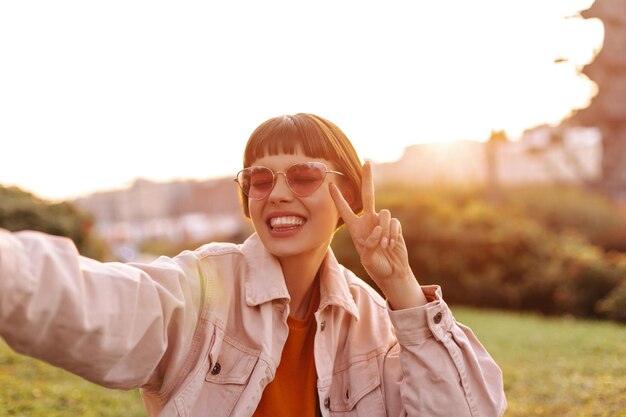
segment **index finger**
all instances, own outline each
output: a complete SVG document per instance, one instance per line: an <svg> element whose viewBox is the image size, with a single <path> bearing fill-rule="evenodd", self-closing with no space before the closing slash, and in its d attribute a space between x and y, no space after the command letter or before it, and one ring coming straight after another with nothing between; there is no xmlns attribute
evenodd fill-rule
<svg viewBox="0 0 626 417"><path fill-rule="evenodd" d="M332 198L339 213L341 217L347 225L354 221L357 217L352 210L350 206L343 196L341 192L337 186L333 183L329 183L329 190Z"/></svg>
<svg viewBox="0 0 626 417"><path fill-rule="evenodd" d="M362 183L362 197L363 209L365 213L374 214L375 212L375 196L373 178L371 163L370 161L366 161L363 166Z"/></svg>

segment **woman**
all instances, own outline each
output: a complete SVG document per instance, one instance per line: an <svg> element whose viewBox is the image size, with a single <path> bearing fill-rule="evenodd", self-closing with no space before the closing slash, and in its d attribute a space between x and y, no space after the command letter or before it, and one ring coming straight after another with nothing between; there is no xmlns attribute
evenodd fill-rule
<svg viewBox="0 0 626 417"><path fill-rule="evenodd" d="M124 389L140 387L149 416L501 416L506 406L500 370L469 329L456 323L436 286L420 287L410 268L399 221L386 210L376 211L371 165L362 165L350 142L336 125L316 115L299 114L268 119L253 132L244 151L244 169L237 174L245 214L251 219L256 232L242 244L211 243L171 259L163 257L150 264L101 263L79 256L69 239L28 232L0 233L0 334L15 350L44 360L105 386ZM334 233L345 222L366 271L384 293L386 301L351 272L338 264L329 246Z"/></svg>

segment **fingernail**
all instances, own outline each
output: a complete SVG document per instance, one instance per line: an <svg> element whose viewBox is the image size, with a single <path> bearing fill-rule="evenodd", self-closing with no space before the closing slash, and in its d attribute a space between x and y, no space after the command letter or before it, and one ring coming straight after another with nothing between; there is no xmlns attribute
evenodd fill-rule
<svg viewBox="0 0 626 417"><path fill-rule="evenodd" d="M388 239L387 237L383 237L381 241L381 246L383 249L387 247L388 243Z"/></svg>
<svg viewBox="0 0 626 417"><path fill-rule="evenodd" d="M396 240L392 238L393 239L390 239L389 247L392 248L395 246Z"/></svg>

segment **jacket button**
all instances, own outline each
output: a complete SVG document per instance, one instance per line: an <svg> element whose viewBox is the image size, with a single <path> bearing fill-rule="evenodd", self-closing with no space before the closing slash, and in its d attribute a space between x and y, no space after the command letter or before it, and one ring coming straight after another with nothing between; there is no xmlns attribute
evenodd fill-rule
<svg viewBox="0 0 626 417"><path fill-rule="evenodd" d="M330 398L326 398L324 402L324 407L327 409L331 408L330 407Z"/></svg>
<svg viewBox="0 0 626 417"><path fill-rule="evenodd" d="M437 312L433 318L433 320L435 324L439 324L441 322L442 318L442 314L443 313L439 312L438 313Z"/></svg>
<svg viewBox="0 0 626 417"><path fill-rule="evenodd" d="M321 331L323 332L326 326L326 322L324 321L322 321L320 325Z"/></svg>
<svg viewBox="0 0 626 417"><path fill-rule="evenodd" d="M212 375L216 375L220 373L221 369L221 365L217 362L212 369L211 372Z"/></svg>

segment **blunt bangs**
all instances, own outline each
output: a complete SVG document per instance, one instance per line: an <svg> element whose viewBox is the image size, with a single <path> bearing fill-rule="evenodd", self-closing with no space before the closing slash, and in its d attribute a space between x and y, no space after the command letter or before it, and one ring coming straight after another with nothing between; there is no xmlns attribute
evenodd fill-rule
<svg viewBox="0 0 626 417"><path fill-rule="evenodd" d="M269 120L260 125L252 134L248 142L244 155L244 168L249 167L254 161L267 155L274 155L282 153L293 154L300 148L306 156L334 161L336 153L332 142L336 142L335 136L317 123L308 115L298 114L277 117Z"/></svg>

